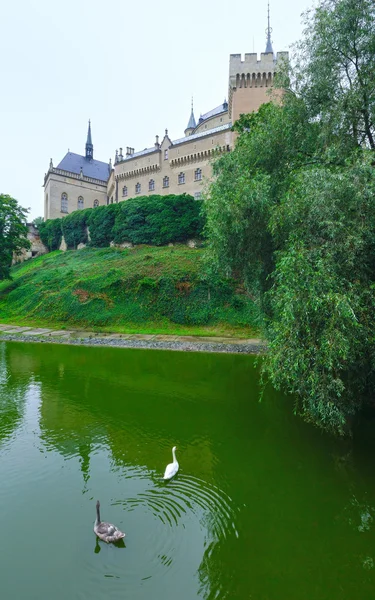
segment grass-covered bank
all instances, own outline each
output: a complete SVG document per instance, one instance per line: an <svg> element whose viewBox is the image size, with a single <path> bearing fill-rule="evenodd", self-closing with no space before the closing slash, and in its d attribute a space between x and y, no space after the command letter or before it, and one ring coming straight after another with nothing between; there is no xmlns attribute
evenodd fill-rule
<svg viewBox="0 0 375 600"><path fill-rule="evenodd" d="M13 281L3 281L0 285L0 322L19 324L77 327L133 333L169 333L199 335L229 335L249 337L257 334L257 308L237 282L218 279L210 281L205 277L202 266L202 251L182 246L156 247L143 246L132 249L121 250L112 248L98 249L88 248L78 251L54 252L14 267L12 271Z"/></svg>

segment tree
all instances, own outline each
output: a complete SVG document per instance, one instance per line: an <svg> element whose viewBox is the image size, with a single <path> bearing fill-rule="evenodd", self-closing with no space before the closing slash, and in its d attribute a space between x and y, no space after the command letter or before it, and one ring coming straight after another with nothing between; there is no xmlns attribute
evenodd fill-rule
<svg viewBox="0 0 375 600"><path fill-rule="evenodd" d="M36 228L39 228L42 223L44 223L44 218L40 216L38 217L36 217L32 222Z"/></svg>
<svg viewBox="0 0 375 600"><path fill-rule="evenodd" d="M27 237L28 230L26 223L26 215L28 211L20 207L16 200L7 195L0 195L0 279L11 279L10 270L14 254L19 255L26 249L30 248L30 243Z"/></svg>
<svg viewBox="0 0 375 600"><path fill-rule="evenodd" d="M374 301L375 275L375 180L374 157L375 77L375 4L369 0L323 0L317 9L307 15L305 37L297 46L299 54L296 64L278 73L285 91L282 105L263 105L257 114L243 115L235 125L239 136L234 152L217 160L214 169L216 176L205 202L210 265L223 274L235 273L242 277L248 289L258 300L263 312L265 335L269 342L269 349L263 362L263 373L277 387L294 394L297 410L308 420L329 431L340 434L347 433L352 418L363 404L373 403L372 397L375 369Z"/></svg>
<svg viewBox="0 0 375 600"><path fill-rule="evenodd" d="M356 143L375 150L375 4L373 0L323 0L317 8L306 13L304 37L300 43L296 45L297 59L294 71L294 89L297 94L304 98L311 116L318 118L325 124L328 130L350 134Z"/></svg>

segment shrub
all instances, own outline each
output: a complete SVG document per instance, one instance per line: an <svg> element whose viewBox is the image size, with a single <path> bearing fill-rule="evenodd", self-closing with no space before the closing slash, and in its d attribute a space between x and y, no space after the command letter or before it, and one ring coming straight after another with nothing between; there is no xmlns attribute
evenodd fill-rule
<svg viewBox="0 0 375 600"><path fill-rule="evenodd" d="M163 245L172 242L183 242L189 238L201 235L203 227L203 220L200 214L200 204L190 195L183 194L179 195L158 196L154 195L147 197L134 198L119 205L113 229L113 240L117 243L129 241L135 244Z"/></svg>
<svg viewBox="0 0 375 600"><path fill-rule="evenodd" d="M59 249L61 242L62 238L61 219L48 219L48 220L40 224L38 228L41 240L50 252Z"/></svg>
<svg viewBox="0 0 375 600"><path fill-rule="evenodd" d="M113 236L112 231L115 221L116 214L120 205L117 204L110 204L112 205L98 207L91 211L88 220L91 241L90 242L90 246L97 247L107 247L109 246Z"/></svg>
<svg viewBox="0 0 375 600"><path fill-rule="evenodd" d="M70 249L74 249L81 243L86 244L88 240L87 233L87 224L90 214L94 209L89 208L84 210L78 210L61 219L61 227L67 247Z"/></svg>

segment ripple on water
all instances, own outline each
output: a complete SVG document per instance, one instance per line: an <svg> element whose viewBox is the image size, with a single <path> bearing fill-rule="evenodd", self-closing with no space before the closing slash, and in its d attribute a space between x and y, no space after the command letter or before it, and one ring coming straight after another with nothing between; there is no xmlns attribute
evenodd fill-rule
<svg viewBox="0 0 375 600"><path fill-rule="evenodd" d="M163 574L182 567L191 541L189 531L195 531L200 530L202 534L202 552L206 552L206 558L210 556L216 543L234 531L238 535L235 523L235 513L232 500L228 495L217 487L197 477L185 474L181 470L176 479L167 482L151 476L154 481L154 486L149 488L134 497L114 504L121 504L129 515L137 521L141 519L145 525L143 532L143 570L147 563L150 573L148 577L154 576L162 569Z"/></svg>

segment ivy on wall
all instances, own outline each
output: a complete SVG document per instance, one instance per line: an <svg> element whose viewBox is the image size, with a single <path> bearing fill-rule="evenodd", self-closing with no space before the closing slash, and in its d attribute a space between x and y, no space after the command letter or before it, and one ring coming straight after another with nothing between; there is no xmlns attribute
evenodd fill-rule
<svg viewBox="0 0 375 600"><path fill-rule="evenodd" d="M131 199L125 202L90 209L78 210L61 219L51 219L41 224L39 228L41 240L50 251L59 249L63 235L68 249L75 249L81 243L96 247L108 247L111 241L117 243L130 242L134 244L164 245L173 242L183 242L192 237L201 237L203 232L204 220L201 214L201 204L189 194L161 196L157 195L147 196ZM88 238L88 229L90 233L90 242Z"/></svg>

